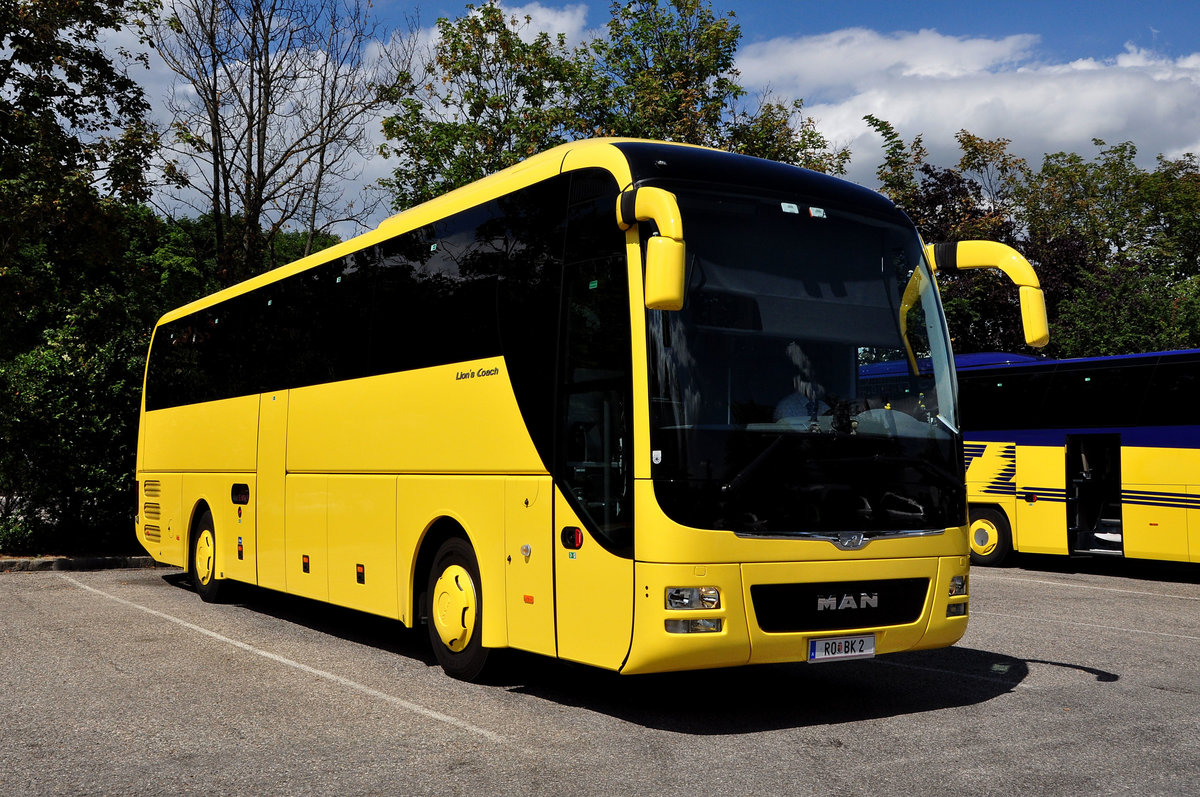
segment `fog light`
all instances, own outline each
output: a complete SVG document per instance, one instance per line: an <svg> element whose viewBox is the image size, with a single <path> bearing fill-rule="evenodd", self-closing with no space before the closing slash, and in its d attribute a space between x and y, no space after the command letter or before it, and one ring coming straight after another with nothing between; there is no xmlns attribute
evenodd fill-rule
<svg viewBox="0 0 1200 797"><path fill-rule="evenodd" d="M953 597L967 594L967 577L963 575L956 575L951 577L949 588L949 596Z"/></svg>
<svg viewBox="0 0 1200 797"><path fill-rule="evenodd" d="M702 587L671 587L666 589L666 608L675 610L688 609L702 609L711 610L720 608L719 588L708 586Z"/></svg>
<svg viewBox="0 0 1200 797"><path fill-rule="evenodd" d="M958 617L967 615L968 604L965 602L960 602L958 603L953 603L948 605L946 615L948 617Z"/></svg>
<svg viewBox="0 0 1200 797"><path fill-rule="evenodd" d="M723 619L700 619L670 619L665 621L666 632L677 634L721 632L723 625Z"/></svg>

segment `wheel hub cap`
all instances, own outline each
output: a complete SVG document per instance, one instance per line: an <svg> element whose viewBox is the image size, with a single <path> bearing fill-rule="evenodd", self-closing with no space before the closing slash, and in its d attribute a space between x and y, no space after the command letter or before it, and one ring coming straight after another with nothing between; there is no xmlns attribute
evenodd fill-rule
<svg viewBox="0 0 1200 797"><path fill-rule="evenodd" d="M474 628L477 603L474 585L468 571L459 565L452 565L446 568L435 584L432 599L432 621L439 637L450 651L461 652L469 642Z"/></svg>

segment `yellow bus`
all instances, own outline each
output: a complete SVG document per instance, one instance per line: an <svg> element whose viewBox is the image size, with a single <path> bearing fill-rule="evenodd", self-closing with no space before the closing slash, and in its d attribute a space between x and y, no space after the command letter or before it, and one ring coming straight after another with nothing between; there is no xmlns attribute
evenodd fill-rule
<svg viewBox="0 0 1200 797"><path fill-rule="evenodd" d="M1190 413L1200 400L1200 351L1190 350L1054 361L1007 354L964 355L957 359L964 411L965 441L964 449L970 510L972 559L979 564L1000 564L1013 552L1200 562L1200 430Z"/></svg>
<svg viewBox="0 0 1200 797"><path fill-rule="evenodd" d="M826 661L953 644L964 633L968 611L966 508L952 356L928 255L910 221L885 198L847 182L777 163L694 147L633 140L594 140L565 145L388 219L373 231L170 312L158 321L148 353L137 453L138 539L154 559L187 568L201 597L213 601L226 581L243 582L426 626L438 661L454 677L473 679L495 649L514 648L628 673L791 661ZM860 378L861 368L888 360L909 363L885 391ZM993 251L963 244L937 256L962 267L985 265Z"/></svg>

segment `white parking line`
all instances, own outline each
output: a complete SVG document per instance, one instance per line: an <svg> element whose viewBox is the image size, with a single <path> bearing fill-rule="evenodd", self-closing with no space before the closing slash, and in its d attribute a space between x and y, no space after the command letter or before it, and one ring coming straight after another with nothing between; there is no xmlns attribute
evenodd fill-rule
<svg viewBox="0 0 1200 797"><path fill-rule="evenodd" d="M160 611L141 605L87 585L68 575L60 574L62 578L80 588L210 637L219 641L286 666L335 683L407 710L484 737L493 742L502 743L506 741L505 737L456 718L380 691L335 674L320 670L222 635Z"/></svg>
<svg viewBox="0 0 1200 797"><path fill-rule="evenodd" d="M1050 618L1010 614L987 611L980 611L972 610L971 616L996 617L1061 624L1138 634L1145 634L1180 639L1200 641L1200 636L1186 635L1132 628L1128 628Z"/></svg>
<svg viewBox="0 0 1200 797"><path fill-rule="evenodd" d="M989 574L981 574L978 569L973 569L971 575L972 580L980 579L987 581L1020 582L1040 584L1119 593L1182 600L1200 601L1200 596L1175 595L1161 593L1073 583L1030 578L1012 577L1000 577Z"/></svg>

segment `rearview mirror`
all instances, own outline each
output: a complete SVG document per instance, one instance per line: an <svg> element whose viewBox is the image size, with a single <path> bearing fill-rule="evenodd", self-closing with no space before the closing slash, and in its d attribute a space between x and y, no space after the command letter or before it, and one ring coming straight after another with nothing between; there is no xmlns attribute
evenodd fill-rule
<svg viewBox="0 0 1200 797"><path fill-rule="evenodd" d="M647 239L645 255L644 296L646 309L679 310L683 307L685 291L685 261L686 250L682 233L682 223L676 197L671 193L660 188L644 187L619 194L617 205L617 218L621 229L628 229L638 221L653 221L658 229L658 234Z"/></svg>

